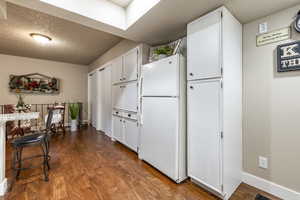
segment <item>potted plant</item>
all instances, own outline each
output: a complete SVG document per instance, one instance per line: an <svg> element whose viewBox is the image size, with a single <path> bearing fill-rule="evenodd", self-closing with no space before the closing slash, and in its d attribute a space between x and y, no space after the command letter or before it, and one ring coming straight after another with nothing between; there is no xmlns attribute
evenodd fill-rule
<svg viewBox="0 0 300 200"><path fill-rule="evenodd" d="M155 53L158 57L160 59L164 58L168 56L172 55L173 49L169 46L162 46L164 47L160 47L154 50L154 55Z"/></svg>
<svg viewBox="0 0 300 200"><path fill-rule="evenodd" d="M79 114L79 109L80 111L79 104L77 103L71 103L73 104L69 104L69 109L71 121L71 132L77 131L77 121Z"/></svg>

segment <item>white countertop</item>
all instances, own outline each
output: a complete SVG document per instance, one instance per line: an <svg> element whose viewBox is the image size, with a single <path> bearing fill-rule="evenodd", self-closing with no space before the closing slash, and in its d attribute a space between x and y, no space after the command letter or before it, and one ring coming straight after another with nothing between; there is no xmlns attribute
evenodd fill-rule
<svg viewBox="0 0 300 200"><path fill-rule="evenodd" d="M0 114L0 123L3 122L1 123L8 121L20 120L24 120L37 119L39 116L39 112L31 112L29 113L20 113L4 114Z"/></svg>

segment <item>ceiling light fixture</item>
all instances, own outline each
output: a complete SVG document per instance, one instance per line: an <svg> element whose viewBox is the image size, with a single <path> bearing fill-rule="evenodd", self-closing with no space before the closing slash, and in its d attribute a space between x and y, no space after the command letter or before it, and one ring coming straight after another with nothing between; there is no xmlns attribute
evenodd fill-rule
<svg viewBox="0 0 300 200"><path fill-rule="evenodd" d="M42 34L36 33L31 33L30 36L36 41L43 44L46 44L52 41L52 40L53 39L48 36Z"/></svg>

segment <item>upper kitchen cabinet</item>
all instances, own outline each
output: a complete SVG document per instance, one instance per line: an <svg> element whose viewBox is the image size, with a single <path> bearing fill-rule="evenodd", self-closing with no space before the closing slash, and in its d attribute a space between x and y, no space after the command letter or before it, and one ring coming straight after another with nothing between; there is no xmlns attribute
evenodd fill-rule
<svg viewBox="0 0 300 200"><path fill-rule="evenodd" d="M117 58L112 62L112 83L115 84L121 82L123 79L123 56L121 56Z"/></svg>
<svg viewBox="0 0 300 200"><path fill-rule="evenodd" d="M138 76L138 48L136 48L130 51L126 54L123 57L124 64L123 65L123 81L132 81L137 80Z"/></svg>
<svg viewBox="0 0 300 200"><path fill-rule="evenodd" d="M189 80L196 80L200 79L209 78L220 77L222 69L221 63L222 55L222 11L218 11L209 14L203 17L188 24L187 31L187 43L188 47L187 54L188 69L187 78Z"/></svg>
<svg viewBox="0 0 300 200"><path fill-rule="evenodd" d="M128 82L133 81L137 81L138 79L141 65L146 64L148 60L149 52L149 46L145 44L141 44L127 52L113 61L112 78L112 84L116 84Z"/></svg>

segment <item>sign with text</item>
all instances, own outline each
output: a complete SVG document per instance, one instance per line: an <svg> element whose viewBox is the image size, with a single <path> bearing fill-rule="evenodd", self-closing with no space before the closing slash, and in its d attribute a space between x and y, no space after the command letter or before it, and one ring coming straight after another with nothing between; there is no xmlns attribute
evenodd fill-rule
<svg viewBox="0 0 300 200"><path fill-rule="evenodd" d="M295 42L290 43L286 44L280 45L277 47L277 71L279 72L283 72L300 70L300 41Z"/></svg>
<svg viewBox="0 0 300 200"><path fill-rule="evenodd" d="M292 28L289 27L285 28L262 34L257 36L257 47L273 43L275 43L280 41L287 40L291 38L291 29Z"/></svg>

